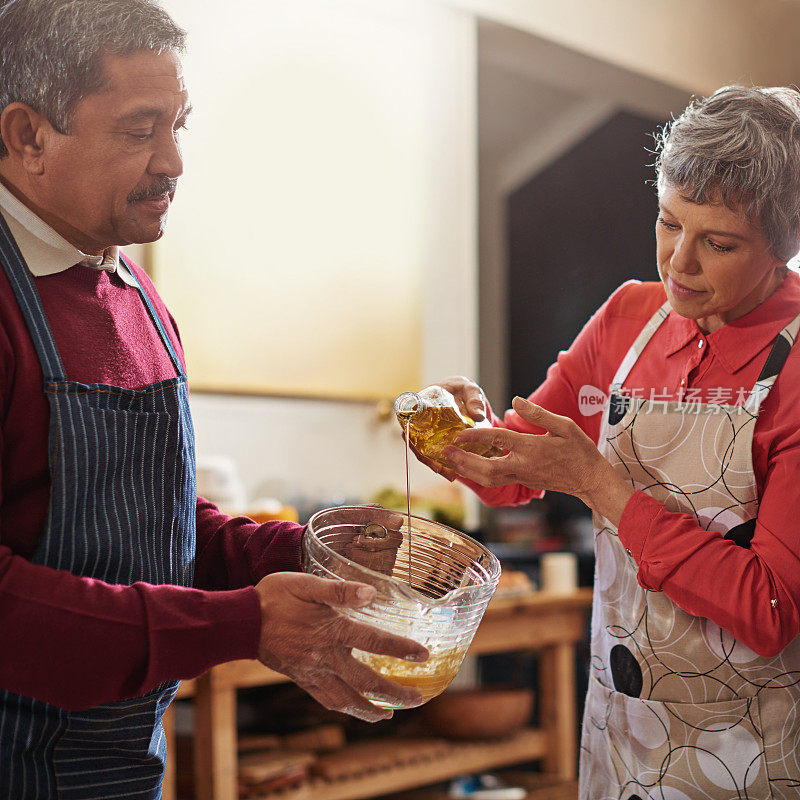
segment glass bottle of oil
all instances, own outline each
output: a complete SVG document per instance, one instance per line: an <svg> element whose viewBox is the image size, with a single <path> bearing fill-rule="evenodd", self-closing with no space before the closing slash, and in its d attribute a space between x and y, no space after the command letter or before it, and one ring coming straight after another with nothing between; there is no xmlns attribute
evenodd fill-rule
<svg viewBox="0 0 800 800"><path fill-rule="evenodd" d="M459 432L468 428L479 427L492 427L488 420L477 422L460 409L455 397L441 386L434 385L417 392L405 392L397 397L394 404L395 415L404 431L408 430L408 438L410 443L420 454L445 467L450 467L442 453L445 447L455 444L454 439ZM487 457L501 456L503 451L493 446L470 442L456 445L466 451Z"/></svg>

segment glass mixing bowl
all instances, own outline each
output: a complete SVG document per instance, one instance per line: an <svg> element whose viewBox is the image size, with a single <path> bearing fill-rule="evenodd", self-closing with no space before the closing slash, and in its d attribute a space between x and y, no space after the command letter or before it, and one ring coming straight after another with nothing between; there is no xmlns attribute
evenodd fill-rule
<svg viewBox="0 0 800 800"><path fill-rule="evenodd" d="M323 510L311 517L303 544L304 571L321 577L362 582L376 587L377 595L373 603L361 609L342 609L341 613L349 618L417 641L429 649L430 657L423 664L353 649L354 656L392 681L417 688L423 696L419 706L444 691L458 671L487 605L497 586L501 570L498 559L477 541L449 527L414 515L409 516L373 506L350 506ZM398 708L375 698L368 698L381 707Z"/></svg>

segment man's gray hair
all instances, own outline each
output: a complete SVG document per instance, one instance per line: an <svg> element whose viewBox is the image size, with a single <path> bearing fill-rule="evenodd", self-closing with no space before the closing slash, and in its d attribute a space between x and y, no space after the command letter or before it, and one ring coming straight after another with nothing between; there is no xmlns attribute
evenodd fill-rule
<svg viewBox="0 0 800 800"><path fill-rule="evenodd" d="M22 102L43 115L61 133L68 133L75 106L79 100L102 87L104 83L102 60L103 54L128 55L141 50L151 50L158 53L171 49L184 50L186 34L154 0L0 0L0 112L12 102ZM8 154L7 148L0 140L0 159Z"/></svg>
<svg viewBox="0 0 800 800"><path fill-rule="evenodd" d="M730 208L743 211L750 222L760 228L776 258L787 261L800 250L800 93L792 87L749 87L733 85L719 89L708 98L692 101L683 113L656 134L656 173L659 192L667 184L674 186L691 201L701 203L721 201Z"/></svg>

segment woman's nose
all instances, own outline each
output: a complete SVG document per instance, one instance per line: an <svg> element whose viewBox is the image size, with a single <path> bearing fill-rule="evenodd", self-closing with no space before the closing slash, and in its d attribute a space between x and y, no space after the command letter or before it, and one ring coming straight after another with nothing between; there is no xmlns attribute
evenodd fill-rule
<svg viewBox="0 0 800 800"><path fill-rule="evenodd" d="M670 265L675 272L690 274L699 271L699 265L693 248L690 243L682 236L676 240L670 260Z"/></svg>

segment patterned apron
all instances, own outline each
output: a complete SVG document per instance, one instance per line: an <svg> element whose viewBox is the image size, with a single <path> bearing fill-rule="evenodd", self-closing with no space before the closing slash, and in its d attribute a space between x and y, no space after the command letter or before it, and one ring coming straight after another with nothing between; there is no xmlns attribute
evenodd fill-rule
<svg viewBox="0 0 800 800"><path fill-rule="evenodd" d="M637 564L619 541L617 530L607 519L594 515L596 558L592 628L592 660L583 724L580 765L580 800L757 800L800 798L800 638L775 657L761 657L709 620L685 613L662 592L645 591L637 582ZM648 341L670 313L666 303L645 326L620 366L612 384L599 440L601 453L638 488L664 504L668 510L692 514L703 529L717 531L740 546L750 547L759 505L751 456L753 431L758 412L787 357L800 327L800 315L777 335L765 366L743 406L651 401L624 396L621 387Z"/></svg>
<svg viewBox="0 0 800 800"><path fill-rule="evenodd" d="M49 456L51 495L46 525L32 562L117 584L192 584L195 546L196 498L193 428L189 411L186 378L182 366L146 293L136 285L175 367L178 376L137 390L101 384L86 385L67 380L32 277L0 214L0 260L12 286L42 366L45 393L50 405ZM0 690L0 797L20 800L118 798L145 800L160 798L166 753L162 716L177 690L177 683L165 683L145 695L76 712Z"/></svg>

